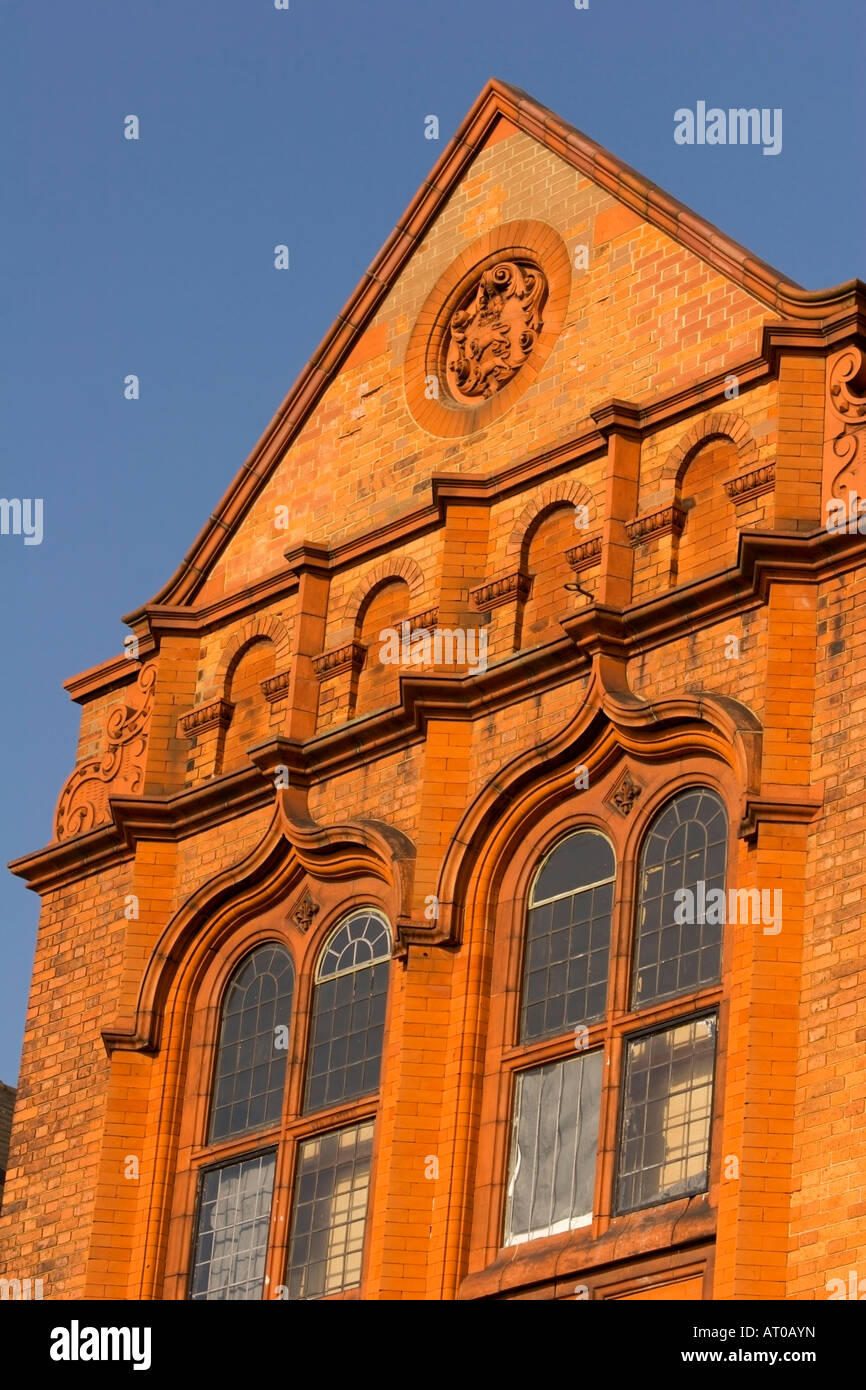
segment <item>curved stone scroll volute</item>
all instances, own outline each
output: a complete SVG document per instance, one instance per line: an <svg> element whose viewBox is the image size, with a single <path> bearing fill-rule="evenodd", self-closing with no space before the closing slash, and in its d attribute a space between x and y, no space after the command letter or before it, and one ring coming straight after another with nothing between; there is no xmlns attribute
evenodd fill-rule
<svg viewBox="0 0 866 1390"><path fill-rule="evenodd" d="M62 789L55 813L55 839L62 841L87 832L110 821L109 797L114 794L135 795L142 790L148 730L151 716L157 664L149 663L141 668L136 685L141 698L135 706L120 704L111 709L105 724L106 751L101 758L91 759L75 768Z"/></svg>
<svg viewBox="0 0 866 1390"><path fill-rule="evenodd" d="M385 882L393 894L395 925L399 941L401 920L409 915L416 850L412 841L401 831L385 822L370 818L360 819L338 825L323 825L313 820L309 814L306 792L289 788L277 790L276 805L278 822L297 859L307 873L313 877L343 880L369 873Z"/></svg>
<svg viewBox="0 0 866 1390"><path fill-rule="evenodd" d="M866 498L866 351L852 344L839 353L828 365L825 419L825 448L824 473L825 489L829 488L829 496L824 500L836 499L847 503L853 494L860 500Z"/></svg>

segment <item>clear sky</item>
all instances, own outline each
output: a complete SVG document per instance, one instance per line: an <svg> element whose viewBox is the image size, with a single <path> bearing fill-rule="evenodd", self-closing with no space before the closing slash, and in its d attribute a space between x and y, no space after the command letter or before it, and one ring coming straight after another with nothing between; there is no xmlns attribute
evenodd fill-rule
<svg viewBox="0 0 866 1390"><path fill-rule="evenodd" d="M2 107L2 497L43 499L43 543L25 547L23 536L0 535L2 792L0 844L4 861L49 843L56 797L73 766L79 714L60 682L123 649L120 617L154 595L174 569L487 79L494 75L521 87L799 283L816 290L866 273L862 166L864 10L861 0L590 0L586 11L565 0L295 0L283 12L270 0L6 0L0 9L0 103ZM5 872L0 875L0 1080L16 1080L39 905L38 897ZM765 157L759 147L683 146L674 143L674 111L708 106L782 108L782 151ZM273 247L290 246L291 270L275 271ZM124 117L139 116L140 140L123 139ZM124 377L140 377L140 400L124 400ZM440 142L424 139L426 115L440 118Z"/></svg>

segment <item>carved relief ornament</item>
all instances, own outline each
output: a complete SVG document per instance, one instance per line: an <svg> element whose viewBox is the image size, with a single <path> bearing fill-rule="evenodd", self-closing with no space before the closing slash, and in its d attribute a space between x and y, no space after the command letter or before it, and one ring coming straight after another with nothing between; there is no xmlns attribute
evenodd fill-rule
<svg viewBox="0 0 866 1390"><path fill-rule="evenodd" d="M307 931L320 910L319 904L314 900L308 888L306 888L289 916L301 932Z"/></svg>
<svg viewBox="0 0 866 1390"><path fill-rule="evenodd" d="M543 326L541 315L547 292L546 278L541 270L527 262L503 261L483 272L451 317L447 342L446 364L448 384L455 398L473 404L480 398L490 397L510 381L530 355Z"/></svg>
<svg viewBox="0 0 866 1390"><path fill-rule="evenodd" d="M859 498L866 497L866 353L857 345L843 350L828 369L827 424L825 455L830 474L830 497L847 501L853 493Z"/></svg>
<svg viewBox="0 0 866 1390"><path fill-rule="evenodd" d="M65 783L58 802L55 820L55 837L61 841L86 832L110 820L108 801L111 794L135 794L141 791L146 747L156 676L156 663L151 663L141 668L137 682L140 702L132 707L124 703L114 707L107 717L105 728L107 748L102 757L86 761L75 769Z"/></svg>

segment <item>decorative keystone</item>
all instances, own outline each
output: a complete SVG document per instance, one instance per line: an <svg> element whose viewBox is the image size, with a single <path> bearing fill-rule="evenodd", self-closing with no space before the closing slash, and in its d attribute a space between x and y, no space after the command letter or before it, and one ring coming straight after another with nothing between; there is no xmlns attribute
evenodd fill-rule
<svg viewBox="0 0 866 1390"><path fill-rule="evenodd" d="M306 888L289 916L291 921L297 926L300 931L306 932L319 912L320 908L313 898L308 888Z"/></svg>

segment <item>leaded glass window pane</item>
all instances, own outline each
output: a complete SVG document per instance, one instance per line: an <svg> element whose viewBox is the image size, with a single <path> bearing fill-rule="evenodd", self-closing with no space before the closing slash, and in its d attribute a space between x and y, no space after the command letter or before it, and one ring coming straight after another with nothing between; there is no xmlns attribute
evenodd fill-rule
<svg viewBox="0 0 866 1390"><path fill-rule="evenodd" d="M198 1214L189 1298L193 1300L259 1300L262 1296L276 1155L271 1152L205 1171L200 1174Z"/></svg>
<svg viewBox="0 0 866 1390"><path fill-rule="evenodd" d="M368 1198L374 1123L370 1121L311 1138L300 1144L296 1179L292 1228L286 1280L289 1300L318 1299L358 1285L360 1281Z"/></svg>
<svg viewBox="0 0 866 1390"><path fill-rule="evenodd" d="M642 849L633 982L633 1007L637 1007L718 982L720 975L724 911L707 910L707 895L718 889L725 890L728 835L728 824L724 807L716 793L702 787L679 793L660 812L647 833Z"/></svg>
<svg viewBox="0 0 866 1390"><path fill-rule="evenodd" d="M219 1045L214 1081L209 1139L213 1142L276 1123L280 1118L285 1075L294 979L292 959L283 947L270 943L256 948L241 962L230 981L223 1002Z"/></svg>
<svg viewBox="0 0 866 1390"><path fill-rule="evenodd" d="M305 1111L313 1111L374 1091L378 1088L384 1031L391 944L387 925L377 914L357 912L337 929L322 952L315 986L307 1073Z"/></svg>
<svg viewBox="0 0 866 1390"><path fill-rule="evenodd" d="M592 1218L602 1073L602 1052L597 1050L519 1073L517 1077L505 1225L505 1245L517 1244L589 1224Z"/></svg>
<svg viewBox="0 0 866 1390"><path fill-rule="evenodd" d="M615 869L614 851L605 837L595 831L589 830L575 832L559 844L542 864L530 894L524 962L521 1019L521 1041L552 1036L603 1016L606 1002Z"/></svg>
<svg viewBox="0 0 866 1390"><path fill-rule="evenodd" d="M716 1017L711 1015L631 1040L627 1045L617 1187L617 1210L621 1212L706 1190L715 1055Z"/></svg>

